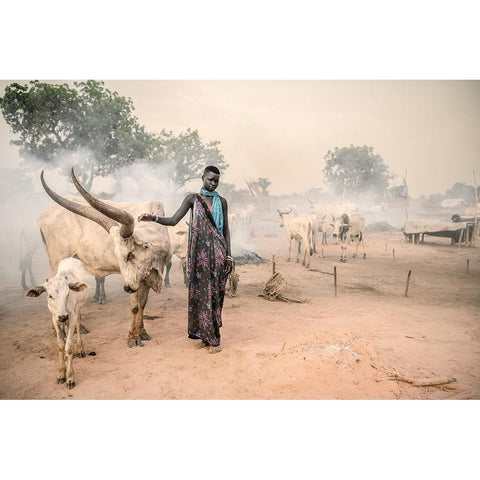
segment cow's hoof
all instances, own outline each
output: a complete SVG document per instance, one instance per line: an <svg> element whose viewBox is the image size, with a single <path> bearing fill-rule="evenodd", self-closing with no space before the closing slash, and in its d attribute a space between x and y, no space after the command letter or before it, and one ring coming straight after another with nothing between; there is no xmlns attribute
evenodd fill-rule
<svg viewBox="0 0 480 480"><path fill-rule="evenodd" d="M363 259L366 259L366 254L363 254Z"/></svg>
<svg viewBox="0 0 480 480"><path fill-rule="evenodd" d="M66 382L66 377L60 377L62 378L57 378L57 384L62 384Z"/></svg>
<svg viewBox="0 0 480 480"><path fill-rule="evenodd" d="M292 260L288 259L285 261L289 262Z"/></svg>
<svg viewBox="0 0 480 480"><path fill-rule="evenodd" d="M73 381L68 381L66 384L67 389L71 390L72 389L75 387L75 382Z"/></svg>
<svg viewBox="0 0 480 480"><path fill-rule="evenodd" d="M357 256L358 255L354 254L353 253L352 258L356 258Z"/></svg>
<svg viewBox="0 0 480 480"><path fill-rule="evenodd" d="M79 358L83 358L87 356L86 355L85 351L81 350L83 351L77 352L75 356Z"/></svg>
<svg viewBox="0 0 480 480"><path fill-rule="evenodd" d="M141 340L151 340L151 336L145 331L143 331L140 335Z"/></svg>
<svg viewBox="0 0 480 480"><path fill-rule="evenodd" d="M90 303L96 303L98 302L99 304L99 298L94 296L94 297L91 298Z"/></svg>
<svg viewBox="0 0 480 480"><path fill-rule="evenodd" d="M300 263L300 262L297 258L296 263Z"/></svg>
<svg viewBox="0 0 480 480"><path fill-rule="evenodd" d="M166 288L170 288L171 287L170 283L167 284L166 282L164 285Z"/></svg>
<svg viewBox="0 0 480 480"><path fill-rule="evenodd" d="M88 329L83 325L81 323L80 328L80 333L82 334L86 334L90 333Z"/></svg>
<svg viewBox="0 0 480 480"><path fill-rule="evenodd" d="M131 348L138 346L143 347L144 345L139 336L135 339L129 339L127 342L128 347Z"/></svg>

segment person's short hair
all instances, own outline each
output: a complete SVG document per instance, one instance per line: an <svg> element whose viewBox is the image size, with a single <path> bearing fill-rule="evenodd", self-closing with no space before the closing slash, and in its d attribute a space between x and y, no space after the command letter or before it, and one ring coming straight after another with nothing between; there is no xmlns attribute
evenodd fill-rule
<svg viewBox="0 0 480 480"><path fill-rule="evenodd" d="M204 176L209 172L216 173L214 174L220 175L220 170L215 166L208 166L204 169L203 176Z"/></svg>

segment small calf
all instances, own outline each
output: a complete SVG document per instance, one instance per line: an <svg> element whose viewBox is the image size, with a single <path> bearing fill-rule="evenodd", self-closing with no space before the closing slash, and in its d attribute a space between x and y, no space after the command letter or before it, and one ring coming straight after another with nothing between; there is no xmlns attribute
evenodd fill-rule
<svg viewBox="0 0 480 480"><path fill-rule="evenodd" d="M84 269L81 261L71 257L60 261L56 275L46 281L43 285L32 288L25 295L29 297L37 297L46 291L48 308L52 315L53 326L56 332L59 355L59 363L57 379L58 384L66 382L67 389L71 389L75 387L73 364L74 348L73 350L74 332L77 331L77 354L85 358L85 353L80 332L80 309L86 303L88 292L88 274ZM65 352L67 357L67 367L65 363Z"/></svg>

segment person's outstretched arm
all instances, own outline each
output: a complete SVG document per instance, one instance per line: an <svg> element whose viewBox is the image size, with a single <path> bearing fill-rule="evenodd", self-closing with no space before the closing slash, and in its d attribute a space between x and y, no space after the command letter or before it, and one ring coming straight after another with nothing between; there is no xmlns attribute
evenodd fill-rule
<svg viewBox="0 0 480 480"><path fill-rule="evenodd" d="M189 209L193 207L194 194L190 194L186 196L181 205L174 215L170 217L161 217L156 215L144 213L138 216L138 221L151 221L167 226L173 226L177 225L180 220L185 216Z"/></svg>

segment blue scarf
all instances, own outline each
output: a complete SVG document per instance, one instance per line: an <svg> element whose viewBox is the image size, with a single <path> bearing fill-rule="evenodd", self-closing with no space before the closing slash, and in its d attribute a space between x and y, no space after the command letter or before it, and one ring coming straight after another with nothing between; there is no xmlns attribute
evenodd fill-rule
<svg viewBox="0 0 480 480"><path fill-rule="evenodd" d="M212 208L211 213L215 222L218 231L223 235L223 227L224 221L223 214L223 210L219 194L215 191L211 192L207 190L202 187L201 190L201 195L206 196L213 197L212 204Z"/></svg>

